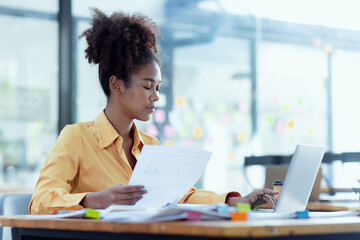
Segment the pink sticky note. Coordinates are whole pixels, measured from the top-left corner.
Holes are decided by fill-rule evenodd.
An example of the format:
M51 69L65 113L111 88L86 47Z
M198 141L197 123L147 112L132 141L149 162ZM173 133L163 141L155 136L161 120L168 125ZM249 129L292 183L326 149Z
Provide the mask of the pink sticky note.
M298 110L297 117L300 118L304 117L305 113L304 111L300 110L299 112Z
M190 221L201 221L201 214L200 212L188 211L187 214L187 220Z
M187 147L192 147L193 146L193 142L192 139L187 139L184 141L184 145Z
M165 110L161 109L157 109L154 114L154 116L155 122L162 123L166 121L166 114Z
M174 136L174 130L172 126L167 124L164 126L164 133L165 137L170 138Z
M282 133L284 131L285 127L285 123L281 121L279 121L278 123L277 121L275 128L276 128L276 132L278 133Z
M209 137L209 138L206 139L207 143L212 144L214 143L214 139Z
M150 135L155 136L153 137L157 137L159 134L158 127L157 129L156 125L152 124L150 126L149 124L146 128L146 132Z
M239 110L242 112L248 112L250 110L250 106L248 102L239 102L238 105Z
M230 117L229 114L224 114L220 116L220 118L222 123L227 125L227 123L228 125L230 121Z
M279 104L279 97L276 96L276 98L275 96L273 100L275 104Z

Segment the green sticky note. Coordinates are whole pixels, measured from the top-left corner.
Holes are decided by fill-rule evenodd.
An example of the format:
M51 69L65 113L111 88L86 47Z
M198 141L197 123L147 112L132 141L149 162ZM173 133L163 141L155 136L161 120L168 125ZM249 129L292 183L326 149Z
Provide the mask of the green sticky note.
M234 206L236 206L238 210L238 212L247 212L251 211L251 207L249 203L238 203Z
M299 98L298 101L301 106L303 103L303 99L301 98Z
M286 112L289 110L290 106L286 104L286 106L285 104L282 109L285 113Z
M313 131L312 127L311 129L310 127L307 132L307 136L308 134L309 136L312 135Z
M180 134L181 138L188 138L190 134L190 130L188 126L183 126L180 131Z
M94 209L89 208L85 209L87 210L85 214L83 216L88 218L99 219L100 219L100 215L99 211L94 210Z
M274 116L270 115L269 115L267 119L270 124L273 124L275 120Z

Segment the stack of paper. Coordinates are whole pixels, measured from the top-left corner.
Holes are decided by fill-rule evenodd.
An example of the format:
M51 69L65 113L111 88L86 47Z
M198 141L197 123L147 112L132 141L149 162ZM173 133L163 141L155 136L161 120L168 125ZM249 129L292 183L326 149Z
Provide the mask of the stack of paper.
M231 217L230 213L221 213L217 212L217 205L185 204L172 204L162 208L140 208L136 206L118 205L113 205L104 210L91 210L91 212L95 211L99 212L98 217L105 221L137 222L155 222L166 221L181 220L185 219L190 220L215 220L228 219ZM27 215L27 218L32 219L48 219L65 218L88 217L89 209L81 209L83 210L69 211L62 211L61 213L53 215Z
M172 204L162 208L140 208L136 206L118 205L113 205L104 210L90 210L90 216L89 215L89 209L86 209L68 212L64 211L58 214L52 215L27 215L27 218L32 219L49 219L64 218L85 217L93 217L94 211L98 213L98 218L104 221L135 222L156 222L180 220L227 220L231 219L231 214L234 209L230 207L228 212L219 211L219 206L223 206L223 204L206 205L196 204ZM286 219L299 218L299 213L291 213L247 212L247 220L278 219ZM308 212L306 218L323 218L346 217L352 217L359 216L359 211L337 211L335 212Z
M221 214L216 211L216 205L200 205L180 204L176 204L161 208L150 208L143 211L114 211L101 216L104 221L115 221L138 222L155 222L166 221L181 220L185 219L190 220L222 220L230 218L230 213L226 214Z

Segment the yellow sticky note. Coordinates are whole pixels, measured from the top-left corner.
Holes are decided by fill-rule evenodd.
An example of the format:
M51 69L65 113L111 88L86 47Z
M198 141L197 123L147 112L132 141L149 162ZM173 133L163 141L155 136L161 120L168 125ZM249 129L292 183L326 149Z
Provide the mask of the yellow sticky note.
M175 145L173 141L169 140L166 140L164 144L168 146L172 146Z
M179 96L175 98L175 104L180 107L183 107L185 105L185 101L184 97L180 96Z
M196 138L201 138L202 136L202 128L198 126L196 127L194 127L193 130L193 136Z
M84 213L84 217L96 219L100 219L100 215L99 211L89 208L85 209L87 210L85 214Z

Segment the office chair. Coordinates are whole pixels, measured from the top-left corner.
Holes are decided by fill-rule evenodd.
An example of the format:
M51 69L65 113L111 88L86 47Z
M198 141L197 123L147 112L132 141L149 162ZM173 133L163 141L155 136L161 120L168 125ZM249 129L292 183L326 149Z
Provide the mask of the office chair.
M9 194L5 194L0 196L0 215L22 215L29 214L28 209L29 204L32 196L32 193L13 193ZM0 240L10 240L12 239L11 234L11 228L9 227L0 227Z

